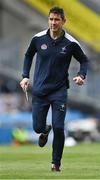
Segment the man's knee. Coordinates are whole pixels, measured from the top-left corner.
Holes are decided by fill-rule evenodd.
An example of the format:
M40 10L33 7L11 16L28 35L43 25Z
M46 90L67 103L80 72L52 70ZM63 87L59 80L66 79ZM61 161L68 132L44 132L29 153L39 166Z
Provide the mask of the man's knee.
M39 133L43 133L44 129L43 127L36 125L33 123L33 128L35 132L39 134Z
M41 128L34 125L33 124L33 128L36 133L41 133Z

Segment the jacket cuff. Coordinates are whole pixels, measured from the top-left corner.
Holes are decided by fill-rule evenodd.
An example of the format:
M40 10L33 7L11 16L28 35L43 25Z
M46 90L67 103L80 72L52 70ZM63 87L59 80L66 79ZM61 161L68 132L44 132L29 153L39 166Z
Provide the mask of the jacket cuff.
M79 73L77 75L79 76L84 80L86 77L87 76Z
M22 74L23 79L24 78L28 78L29 80L29 76L27 75Z

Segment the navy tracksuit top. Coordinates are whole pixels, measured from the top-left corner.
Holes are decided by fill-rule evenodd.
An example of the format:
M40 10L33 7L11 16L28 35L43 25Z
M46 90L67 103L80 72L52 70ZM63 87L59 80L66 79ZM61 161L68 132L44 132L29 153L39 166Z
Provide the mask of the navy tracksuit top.
M76 40L70 35L65 31L63 29L61 36L57 39L55 40L50 37L49 29L41 32L37 34L33 37L29 46L26 52L24 61L23 72L23 78L29 78L29 75L33 57L36 53L36 60L34 76L33 83L33 93L36 95L41 95L39 96L47 95L55 91L64 86L66 86L67 89L68 87L68 71L72 56L80 63L80 68L78 74L83 76L85 78L87 71L88 61L86 56L80 46L79 42Z

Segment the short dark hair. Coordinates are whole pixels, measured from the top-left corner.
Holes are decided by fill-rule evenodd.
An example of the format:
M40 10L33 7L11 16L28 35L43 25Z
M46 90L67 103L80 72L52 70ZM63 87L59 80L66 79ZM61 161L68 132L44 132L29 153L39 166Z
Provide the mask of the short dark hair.
M64 10L61 8L56 6L52 8L51 8L49 12L49 16L51 12L52 13L60 14L63 21L65 19Z

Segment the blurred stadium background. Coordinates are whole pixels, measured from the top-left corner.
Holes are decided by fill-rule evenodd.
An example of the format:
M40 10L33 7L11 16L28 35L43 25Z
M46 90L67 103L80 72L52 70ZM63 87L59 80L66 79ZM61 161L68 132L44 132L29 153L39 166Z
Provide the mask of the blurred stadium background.
M34 34L38 32L47 28L47 17L49 9L54 5L58 5L64 8L66 17L68 20L65 25L65 29L76 38L79 40L90 61L88 74L87 78L86 83L83 88L78 87L73 83L72 78L76 73L78 68L78 63L74 60L72 61L69 72L70 82L68 109L65 121L66 127L65 125L66 138L69 137L74 138L75 141L95 141L100 142L100 61L100 0L34 0L0 0L0 144L8 144L14 142L20 141L21 143L28 142L37 143L37 138L36 134L32 132L31 104L31 86L29 92L29 102L26 102L25 96L20 87L19 83L21 79L22 69L24 54L31 39ZM51 111L49 111L48 116L48 121L52 120L51 119ZM35 57L33 63L31 72L34 71ZM31 81L32 84L32 78ZM51 136L52 139L52 133Z

